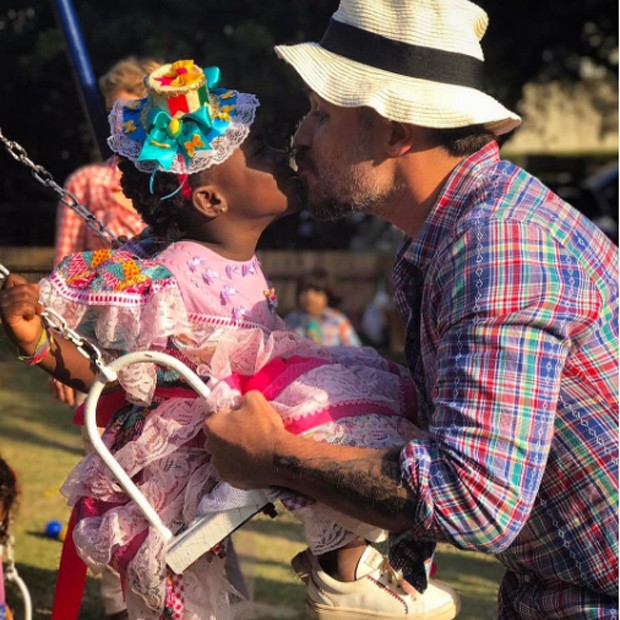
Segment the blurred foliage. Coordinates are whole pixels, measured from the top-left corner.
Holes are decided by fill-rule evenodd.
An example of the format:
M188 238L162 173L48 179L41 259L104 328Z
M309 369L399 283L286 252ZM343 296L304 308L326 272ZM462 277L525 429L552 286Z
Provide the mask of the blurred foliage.
M193 58L206 65L220 65L224 85L259 94L262 102L261 114L276 143L284 144L307 105L295 73L273 54L273 45L319 39L338 4L337 0L296 0L292 1L220 0L203 1L151 0L75 0L75 6L95 75L100 75L117 60L129 54L150 55L168 61L184 57ZM53 3L48 0L4 0L0 9L0 53L5 60L0 89L0 125L5 135L23 145L32 159L48 168L60 183L75 168L98 157L79 99L63 37L56 25ZM479 0L490 16L490 27L483 42L488 64L488 91L510 107L516 106L523 85L534 78L578 78L585 57L591 65L617 71L618 6L606 0L522 0L518 3ZM49 192L38 187L22 168L1 152L0 205L28 200L30 205L49 202ZM54 214L46 214L46 232L25 238L21 227L9 235L12 243L48 243ZM0 218L0 233L5 240L11 224L6 208Z

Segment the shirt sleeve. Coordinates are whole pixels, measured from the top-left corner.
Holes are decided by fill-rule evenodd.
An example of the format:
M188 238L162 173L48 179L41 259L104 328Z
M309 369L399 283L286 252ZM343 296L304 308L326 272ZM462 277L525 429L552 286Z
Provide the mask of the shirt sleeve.
M66 255L85 250L85 224L83 219L73 210L60 201L57 206L56 221L55 247L54 254L54 266L58 265ZM74 195L81 204L85 203L86 184L82 174L78 173L73 174L68 180L65 186L66 190Z
M422 312L423 328L435 334L436 360L432 369L424 368L432 373L430 436L410 441L401 451L401 473L418 499L414 529L419 535L452 542L458 547L494 553L504 550L520 531L530 513L539 488L552 441L562 372L571 349L596 320L601 300L587 273L580 269L573 256L537 228L516 223L490 223L466 232L452 244L449 256L441 258Z

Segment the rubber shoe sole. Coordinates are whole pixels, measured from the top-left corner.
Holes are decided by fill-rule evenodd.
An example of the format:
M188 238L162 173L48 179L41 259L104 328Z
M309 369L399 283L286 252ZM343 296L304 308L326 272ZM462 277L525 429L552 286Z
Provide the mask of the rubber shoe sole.
M391 615L386 615L371 611L352 610L350 609L329 607L314 603L308 599L306 602L306 610L308 617L314 620L341 620L345 618L348 620L394 620L397 616ZM430 615L424 614L424 618L430 620L454 620L457 616L460 610L460 601L456 602L452 601L437 609ZM412 620L416 619L415 611L410 617ZM398 616L400 618L408 616Z

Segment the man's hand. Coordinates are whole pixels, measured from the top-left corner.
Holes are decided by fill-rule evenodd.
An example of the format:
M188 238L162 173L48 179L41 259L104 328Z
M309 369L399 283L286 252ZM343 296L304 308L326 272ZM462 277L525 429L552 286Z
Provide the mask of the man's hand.
M0 294L0 319L9 338L17 345L21 352L27 355L32 355L43 328L42 320L40 314L44 308L39 302L39 285L29 283L21 276L10 274L5 281Z
M217 412L208 417L205 423L206 449L212 454L212 462L220 477L235 487L245 489L278 486L302 493L346 514L376 526L393 531L401 531L410 526L415 512L416 500L402 484L399 462L400 449L378 450L329 444L294 435L285 430L282 420L261 393L251 391L246 394L239 409L228 412Z
M274 451L279 439L287 433L280 417L260 392L250 391L244 397L239 408L228 412L216 412L208 417L205 424L207 438L206 448L211 455L213 464L221 478L235 487L245 489L266 487L276 483L273 462Z

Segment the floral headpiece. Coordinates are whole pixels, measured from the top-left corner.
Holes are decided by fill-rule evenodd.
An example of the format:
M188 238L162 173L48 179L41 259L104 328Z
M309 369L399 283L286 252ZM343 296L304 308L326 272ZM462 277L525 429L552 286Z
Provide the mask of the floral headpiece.
M252 125L259 102L254 95L217 87L221 78L219 67L200 68L191 60L181 60L160 67L144 78L148 95L144 99L117 101L109 116L111 131L108 143L113 151L132 160L139 169L146 172L165 171L180 174L192 174L225 161L246 138Z

